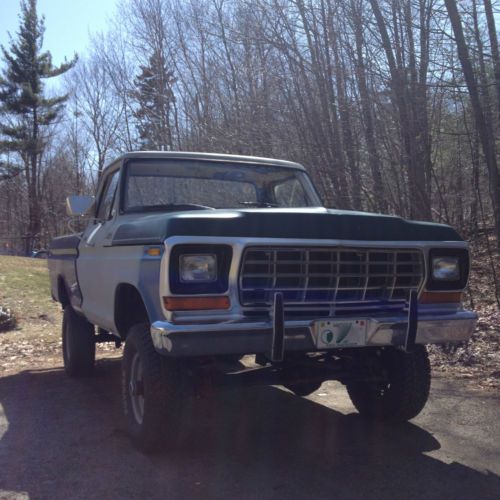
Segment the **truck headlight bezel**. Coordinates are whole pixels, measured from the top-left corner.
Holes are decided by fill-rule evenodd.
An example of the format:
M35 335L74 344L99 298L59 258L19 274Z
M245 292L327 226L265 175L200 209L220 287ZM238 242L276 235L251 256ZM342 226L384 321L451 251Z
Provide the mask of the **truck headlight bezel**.
M228 245L178 244L173 247L170 253L169 260L169 283L171 293L182 295L209 294L216 294L225 293L228 289L229 277L229 273L232 257L232 247ZM203 276L203 271L199 271L199 279L186 280L187 274L181 271L182 262L191 264L199 269L203 268L203 262L205 262L206 268L205 276Z
M465 248L434 248L429 251L428 279L427 280L426 289L433 291L459 291L464 289L467 284L469 273L469 251Z

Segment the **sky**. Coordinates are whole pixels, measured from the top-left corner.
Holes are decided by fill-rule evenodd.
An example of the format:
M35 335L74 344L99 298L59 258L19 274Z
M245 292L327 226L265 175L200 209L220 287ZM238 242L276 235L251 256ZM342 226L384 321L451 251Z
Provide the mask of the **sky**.
M38 15L45 15L45 23L44 50L48 50L52 53L54 65L63 62L64 58L71 59L75 53L84 54L89 41L89 34L105 30L107 21L112 15L115 9L115 0L38 0ZM9 43L9 30L14 39L19 26L20 0L0 0L0 44L7 48Z

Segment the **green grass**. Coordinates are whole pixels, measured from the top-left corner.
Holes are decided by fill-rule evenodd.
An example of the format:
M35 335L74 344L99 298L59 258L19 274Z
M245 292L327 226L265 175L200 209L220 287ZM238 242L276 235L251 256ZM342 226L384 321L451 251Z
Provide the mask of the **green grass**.
M16 329L0 333L0 373L25 369L56 363L60 358L60 329L61 319L60 306L53 301L50 294L49 278L46 260L7 256L0 256L0 306L10 309L17 321Z
M45 316L53 316L57 311L57 305L51 300L49 278L46 260L28 258L22 257L0 256L0 305L11 310L20 322L36 320Z
M0 256L0 302L8 307L9 303L19 303L25 301L41 306L51 304L49 277L46 260L21 257L4 256Z

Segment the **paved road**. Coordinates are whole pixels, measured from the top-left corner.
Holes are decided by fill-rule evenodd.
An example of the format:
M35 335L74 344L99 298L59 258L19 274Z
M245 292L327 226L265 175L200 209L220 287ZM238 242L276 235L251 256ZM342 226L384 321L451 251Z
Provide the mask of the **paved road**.
M412 423L399 426L369 424L357 416L341 385L326 383L312 398L302 399L278 388L266 387L224 393L197 401L179 450L159 456L147 457L133 450L123 430L120 414L119 381L119 360L99 361L96 377L82 381L68 380L60 369L25 372L0 378L0 498L32 498L63 499L190 498L287 499L299 498L440 499L473 499L500 498L500 395L465 389L462 382L440 379L434 381L431 400L423 413Z

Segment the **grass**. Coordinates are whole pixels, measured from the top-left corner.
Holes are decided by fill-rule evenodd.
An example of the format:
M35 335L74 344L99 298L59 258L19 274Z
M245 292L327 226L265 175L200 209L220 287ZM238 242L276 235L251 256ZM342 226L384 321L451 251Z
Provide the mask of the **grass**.
M0 306L11 310L17 320L17 327L12 331L0 333L0 371L16 368L26 368L37 362L54 355L60 348L60 324L61 318L60 307L51 298L48 272L46 260L8 256L0 256Z
M11 310L17 320L17 326L14 330L0 333L0 375L19 370L60 366L62 362L61 349L61 325L62 317L60 305L52 300L51 296L47 260L21 257L5 256L0 255L0 306ZM98 344L97 358L119 356L121 351L117 351L112 344Z
M47 310L52 310L55 305L50 296L50 288L47 264L46 260L21 257L4 256L0 256L0 305L13 310L21 318L26 315L32 316L38 312L42 314L47 314Z

